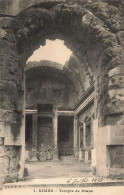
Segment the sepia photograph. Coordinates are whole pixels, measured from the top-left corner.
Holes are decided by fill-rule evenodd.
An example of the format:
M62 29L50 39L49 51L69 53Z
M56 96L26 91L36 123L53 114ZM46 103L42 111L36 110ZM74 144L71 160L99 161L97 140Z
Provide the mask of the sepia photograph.
M0 0L0 195L42 194L82 195L124 195L124 0Z

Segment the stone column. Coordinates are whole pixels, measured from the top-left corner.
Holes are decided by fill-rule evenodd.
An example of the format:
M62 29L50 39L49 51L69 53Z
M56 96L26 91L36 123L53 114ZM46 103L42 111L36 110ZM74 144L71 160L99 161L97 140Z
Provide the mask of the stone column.
M54 136L54 151L53 160L58 160L58 116L56 112L55 115L53 118L53 122Z
M82 159L82 154L80 141L81 137L80 139L80 128L78 128L78 140L79 152L79 161L83 160Z
M33 122L32 129L32 147L36 149L37 149L37 115L33 115L32 118Z
M74 118L74 148L77 148L78 145L77 140L77 128L78 120L76 115Z
M58 139L58 116L56 114L53 119L54 135L54 144L55 148L58 148L58 142L57 144L58 140L57 137Z
M37 115L33 115L32 118L32 123L33 121L32 126L32 150L31 153L32 151L32 156L31 161L38 161L37 156L36 158L37 148Z
M85 149L81 148L81 143L80 145L81 141L80 143L81 139L80 130L79 128L79 161L83 161L84 159L84 155L85 155L84 150ZM83 140L83 144L84 142L84 134L82 138ZM83 126L82 124L80 128ZM84 129L83 127L83 131L84 133Z
M21 127L20 129L21 133L21 147L19 147L19 164L20 168L18 172L18 180L19 180L23 179L24 175L25 161L25 105L26 101L24 100L26 100L25 95L25 74L23 73L24 78L23 83L23 89L22 91L23 95L21 101L22 99L22 112Z
M78 120L77 116L74 116L74 154L76 159L80 158L79 157L78 144L77 140L79 139L77 139L78 133L78 127L77 129L78 125Z
M84 128L83 135L84 149L86 146L86 123L84 121L83 126L83 130ZM84 153L85 151L85 157L84 161L87 162L88 160L88 151L85 149Z
M79 148L81 148L80 139L81 139L80 136L80 128L78 128L78 132L79 140L78 139L79 144L78 142Z
M96 174L96 145L97 141L98 137L97 139L98 124L98 119L94 119L92 122L92 126L93 136L93 145L94 147L91 151L91 161L92 173L95 174Z
M86 145L86 125L84 121L83 126L83 144L85 148Z

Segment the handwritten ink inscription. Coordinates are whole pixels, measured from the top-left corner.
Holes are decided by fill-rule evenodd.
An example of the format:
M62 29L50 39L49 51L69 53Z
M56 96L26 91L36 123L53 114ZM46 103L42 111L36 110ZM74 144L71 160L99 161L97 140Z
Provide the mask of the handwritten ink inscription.
M90 183L101 183L103 180L103 178L79 178L81 179L77 178L79 179L75 178L71 178L67 180L67 183L70 184L77 184L88 183L92 182Z

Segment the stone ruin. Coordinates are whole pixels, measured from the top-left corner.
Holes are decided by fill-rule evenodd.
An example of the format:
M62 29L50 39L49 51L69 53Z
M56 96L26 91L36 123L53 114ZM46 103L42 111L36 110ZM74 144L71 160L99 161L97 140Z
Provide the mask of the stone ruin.
M72 1L60 0L62 1L49 0L45 1L41 0L38 1L34 0L30 2L21 0L16 2L12 1L10 3L6 0L0 2L0 64L0 128L0 183L19 180L24 178L25 154L25 105L27 105L27 109L36 109L36 104L32 108L32 103L29 94L29 101L26 102L25 93L26 86L25 79L30 84L32 78L28 80L35 70L37 75L39 71L46 73L49 69L52 78L58 75L56 79L64 81L62 86L58 83L58 88L53 86L55 95L60 88L66 93L66 99L62 94L62 103L59 98L56 104L53 97L53 109L52 113L53 119L54 142L52 147L54 151L54 158L58 159L58 151L62 146L64 152L64 144L57 146L57 117L61 121L60 113L67 111L73 116L74 122L74 142L73 149L75 158L79 160L90 161L94 173L98 176L102 176L114 178L123 178L124 176L124 88L124 4L123 0L76 0ZM59 39L64 40L64 43L73 53L69 61L63 68L55 63L47 62L42 65L36 65L26 64L27 59L32 55L33 51L46 44L46 39L52 40ZM39 104L51 104L47 96L47 102L43 101L36 103ZM50 113L46 117L51 117ZM39 87L39 94L41 90ZM67 148L71 147L70 144ZM83 138L85 132L85 138Z

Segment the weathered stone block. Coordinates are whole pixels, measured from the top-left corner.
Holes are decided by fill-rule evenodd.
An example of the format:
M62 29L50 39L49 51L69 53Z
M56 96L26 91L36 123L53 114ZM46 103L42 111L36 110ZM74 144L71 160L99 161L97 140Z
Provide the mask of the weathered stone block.
M99 26L99 29L101 25L102 27L104 24L104 22L97 17L94 16L91 12L87 12L83 17L82 19L82 23L83 27L87 26L88 25Z
M122 89L112 89L108 91L110 92L108 92L110 100L112 100L113 103L115 101L113 100L118 100L123 101L124 99L124 88Z
M4 145L4 138L0 138L0 146L3 145Z
M123 42L122 40L121 45L123 48L124 50L124 40Z
M11 21L14 19L11 17L1 17L0 20L0 27L5 28L10 27L11 23Z
M38 160L41 161L46 161L46 152L41 152L40 151Z
M6 176L8 177L5 177L4 182L5 183L12 183L17 181L17 172L14 177L9 175Z
M14 157L10 159L9 170L9 174L12 178L16 178L17 176L18 160L17 157Z
M117 33L117 37L118 37L120 44L123 40L124 42L124 31L121 31Z
M0 157L2 157L6 156L5 150L4 150L3 146L0 146Z
M124 125L114 125L112 126L107 126L109 127L108 132L109 137L108 135L108 140L110 143L108 144L115 145L124 145Z
M8 33L5 35L5 39L9 41L10 42L15 42L15 37L13 33Z
M1 38L5 37L6 33L6 31L2 28L0 28L0 38Z
M5 135L5 128L3 123L0 123L0 137L4 137Z
M9 160L5 155L4 157L0 157L0 166L1 164L0 173L0 180L2 176L4 178L7 176L9 167Z
M106 123L108 125L118 125L116 124L120 125L124 125L124 115L122 114L117 114L113 115L107 116Z
M113 89L111 90L109 90L108 95L109 93L109 97L110 99L108 105L110 114L111 113L116 113L123 112L124 110L124 89L115 89L117 90Z
M15 44L12 43L8 41L4 40L0 40L1 53L9 55L9 54L12 55L10 54L14 55L16 53L16 51ZM10 56L8 56L7 60L9 60L9 58ZM6 57L4 60L6 61ZM15 57L16 56L14 56L14 57ZM12 57L12 56L11 56L11 57Z
M110 78L109 83L109 87L112 88L118 88L116 87L120 88L124 87L124 76L114 76Z
M111 77L117 75L124 75L124 66L122 65L120 66L119 66L110 70L108 73L109 77Z
M17 178L18 163L17 152L15 147L0 147L1 149L0 154L1 152L2 156L0 156L0 163L1 167L0 171L0 175L2 174L4 179L6 180L4 182L7 180L4 178L9 177L13 178L13 180L14 182Z
M111 60L113 60L114 57L115 59L117 55L121 60L123 57L123 51L121 47L117 45L113 45L115 46L109 47L108 48L104 50L102 64L104 65L108 64Z
M111 103L108 104L109 110L109 114L112 113L110 114L114 113L113 114L117 113L121 113L124 112L124 100L123 102L119 101L115 101L117 102Z
M111 70L112 70L113 67L113 69L119 66L122 66L123 65L123 61L121 57L120 59L120 56L117 56L111 60L108 65Z
M13 158L17 156L17 148L13 146L6 146L5 148L6 154L9 158Z

